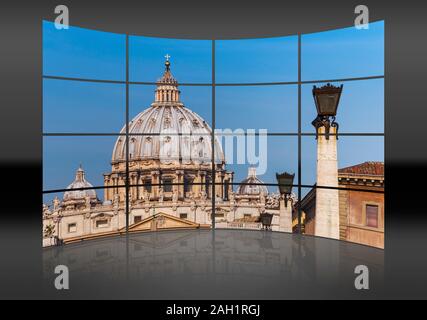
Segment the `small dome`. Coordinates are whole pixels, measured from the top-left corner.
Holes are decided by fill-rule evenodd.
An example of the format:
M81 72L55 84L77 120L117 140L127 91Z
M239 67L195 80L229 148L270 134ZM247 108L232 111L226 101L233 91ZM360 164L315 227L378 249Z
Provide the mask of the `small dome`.
M65 191L63 199L64 201L75 200L80 200L84 199L88 197L95 200L97 199L96 191L94 189L76 190L71 189L87 188L91 188L94 186L85 179L85 173L80 164L80 166L76 172L76 176L74 181L66 188L71 191Z
M248 170L248 176L241 183L237 189L236 193L240 195L258 195L262 194L267 195L268 193L268 188L263 184L265 183L258 178L257 179L256 172L256 168L252 167L251 166Z

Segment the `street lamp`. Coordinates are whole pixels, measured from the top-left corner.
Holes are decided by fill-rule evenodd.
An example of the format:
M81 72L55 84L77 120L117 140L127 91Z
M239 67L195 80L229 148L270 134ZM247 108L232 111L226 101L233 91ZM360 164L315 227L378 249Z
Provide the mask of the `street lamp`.
M260 219L262 224L262 228L266 230L271 230L271 226L273 215L274 214L267 213L265 212L260 214Z
M332 85L329 83L322 87L316 87L314 84L312 92L317 111L317 116L315 120L313 120L312 124L316 129L316 140L318 137L318 128L325 126L325 131L326 139L329 140L330 127L335 127L337 134L339 125L335 122L335 118L337 110L343 87L343 85L337 87Z
M285 207L287 207L287 199L290 194L291 194L294 177L295 177L295 172L294 174L286 173L288 172L284 172L280 174L276 172L276 178L278 183L280 194L281 194L285 196Z

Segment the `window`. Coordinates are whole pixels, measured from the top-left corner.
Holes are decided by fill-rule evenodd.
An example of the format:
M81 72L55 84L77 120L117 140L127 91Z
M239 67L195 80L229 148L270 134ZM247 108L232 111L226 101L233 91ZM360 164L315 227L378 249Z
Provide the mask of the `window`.
M144 189L149 193L151 193L152 184L152 180L151 179L148 179L144 180Z
M184 178L184 191L185 193L193 191L192 190L192 186L193 180L190 178L186 176Z
M69 224L68 225L68 233L73 233L77 232L77 224L75 223L71 223Z
M168 178L164 179L163 180L163 191L166 192L172 192L172 179Z
M105 228L109 226L109 220L107 219L103 219L101 220L97 220L96 223L96 228Z
M253 215L250 214L244 214L244 218L249 218Z
M141 221L142 220L142 216L138 215L140 216L134 216L134 223L137 223Z
M210 176L206 176L205 179L205 190L207 198L210 198L211 196L211 188L210 188L212 181Z
M378 213L379 209L378 205L366 205L366 226L371 227L378 228Z
M180 213L180 219L187 219L187 213Z

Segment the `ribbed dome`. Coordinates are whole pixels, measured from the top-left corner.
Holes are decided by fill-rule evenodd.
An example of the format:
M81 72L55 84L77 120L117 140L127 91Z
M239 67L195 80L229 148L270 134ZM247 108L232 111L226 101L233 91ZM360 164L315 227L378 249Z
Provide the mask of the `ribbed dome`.
M265 183L258 178L257 179L256 172L256 168L250 167L248 171L248 176L241 183L237 189L236 193L240 195L257 195L262 194L267 195L268 193L268 188L263 184Z
M164 75L157 83L154 100L150 107L137 115L129 124L129 160L146 160L151 159L160 160L164 163L176 162L185 163L211 163L211 137L212 131L209 125L196 113L185 107L180 101L177 81L173 77L169 68L171 63L167 60ZM114 148L112 158L113 163L125 161L126 157L126 138L122 136L117 139ZM215 138L215 156L216 162L224 162L224 156L219 141ZM123 135L126 131L126 126L120 131Z
M91 188L94 186L85 179L85 173L81 166L80 166L76 172L76 176L74 181L66 188L71 190L69 191L65 191L63 199L64 201L75 200L80 200L84 199L89 196L92 199L97 199L96 191L94 189L78 190L72 190L70 189L87 188Z

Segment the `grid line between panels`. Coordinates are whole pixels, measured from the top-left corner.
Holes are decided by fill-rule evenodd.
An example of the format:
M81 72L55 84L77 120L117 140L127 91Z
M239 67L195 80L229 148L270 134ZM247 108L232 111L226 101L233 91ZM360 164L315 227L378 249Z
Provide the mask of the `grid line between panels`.
M128 234L129 224L129 37L126 33L126 111L125 109L126 115L125 114L126 124L125 126L126 130L126 139L125 137L126 143L126 166L125 170L126 170L125 182L126 186L125 193L125 206L126 210L125 214L126 220L126 234Z
M301 133L295 132L297 133L289 132L291 133L279 132L269 132L265 133L255 132L251 133L247 132L242 133L240 132L233 133L222 133L217 136L300 136L316 136L316 133ZM76 133L65 132L63 133L54 132L50 133L43 133L42 135L47 137L52 136L126 136L126 133L86 133L88 132ZM341 133L335 134L337 133L329 133L329 136L385 136L385 133L371 133L363 132L359 133L353 132L347 132ZM129 136L158 136L162 135L162 133L129 133ZM169 136L184 136L187 134L179 133L174 133L173 132L166 134ZM198 133L200 136L207 135L211 136L211 134L203 133ZM317 136L325 136L326 134L322 133L318 133Z
M301 187L301 188L322 189L341 190L354 191L369 192L382 194L386 193L384 191L374 190L367 188L357 188L339 187L325 186L309 185L299 184L290 185L294 188ZM95 189L98 190L103 189L126 188L126 185L122 185L118 186L97 186L77 188L70 189L76 191ZM244 185L275 186L280 186L276 183L236 183L232 182L234 183L229 183L229 185ZM49 190L45 190L41 192L44 194L54 193L70 191L69 189L53 189ZM129 184L129 188L132 187L147 187L143 184ZM170 185L174 185L183 186L185 183L179 183L171 182ZM188 185L206 185L203 183L191 183ZM161 186L161 183L156 184L154 183L149 186ZM218 185L224 186L224 183L215 183Z
M216 99L215 93L216 95L215 78L215 40L212 40L212 46L211 44L212 54L212 85L211 87L212 91L211 95L212 103L211 108L212 106L212 129L211 136L212 134L211 141L211 157L212 175L211 173L212 179L212 210L211 214L212 228L213 232L215 229L215 221L216 203L215 199L216 191L216 179L215 156L215 141L216 137L215 136L216 120L215 115L216 117L216 102L215 97Z
M377 76L355 77L344 78L328 79L306 80L295 81L281 82L264 82L242 83L216 83L215 86L262 86L287 85L310 84L320 83L337 82L343 82L358 81L380 79L384 79L386 75L375 75ZM156 85L158 82L140 82L132 81L116 80L94 79L86 78L70 77L43 75L42 78L45 79L59 80L89 82L100 83L125 84L127 83L131 85ZM180 83L179 86L213 86L213 83Z
M302 139L301 134L302 130L301 117L302 119L302 114L301 85L301 34L298 34L298 183L298 196L297 194L298 200L297 210L298 222L298 233L301 233L302 228L301 227L301 215L302 217L301 208L302 192L301 188L302 172Z

